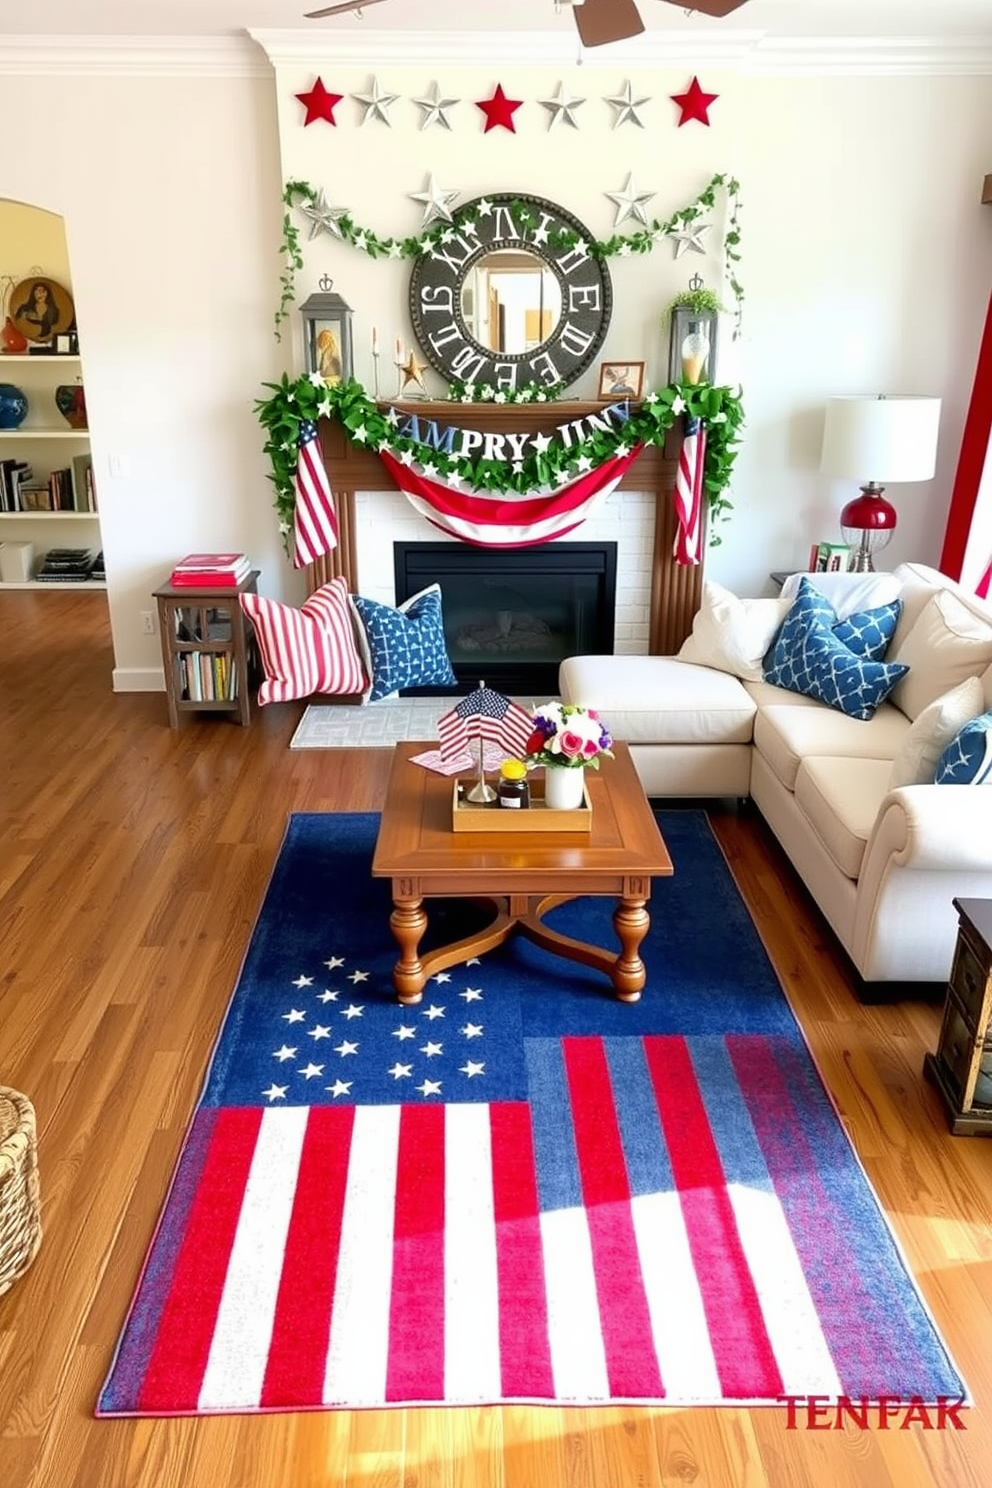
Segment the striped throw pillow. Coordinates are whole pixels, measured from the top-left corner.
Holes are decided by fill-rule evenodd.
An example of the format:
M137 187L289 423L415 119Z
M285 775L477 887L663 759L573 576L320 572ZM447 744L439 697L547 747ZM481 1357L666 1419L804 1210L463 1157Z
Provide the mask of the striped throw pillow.
M356 646L351 609L345 578L339 576L315 591L299 609L252 593L241 594L241 606L253 625L265 677L257 695L259 704L303 698L312 694L345 695L362 693L368 687L365 671Z

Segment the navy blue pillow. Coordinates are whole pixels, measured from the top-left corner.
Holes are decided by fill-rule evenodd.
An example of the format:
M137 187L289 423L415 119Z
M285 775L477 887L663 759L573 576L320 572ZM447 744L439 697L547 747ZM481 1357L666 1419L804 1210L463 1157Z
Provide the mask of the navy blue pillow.
M942 753L935 774L935 784L992 785L992 710L968 722Z
M766 660L765 680L783 688L817 699L849 716L863 720L868 720L909 669L906 665L884 663L854 653L819 616L817 605L796 600Z
M452 670L444 636L440 587L435 584L415 595L398 609L360 596L353 596L353 604L360 619L366 643L366 670L372 681L367 701L378 701L404 688L431 686L451 687L458 683Z
M765 681L775 681L768 673L790 658L794 645L794 635L802 632L807 620L815 619L830 629L836 638L855 654L876 662L882 661L895 630L903 603L898 599L874 608L856 612L839 621L831 604L809 579L802 578L797 595L765 659Z

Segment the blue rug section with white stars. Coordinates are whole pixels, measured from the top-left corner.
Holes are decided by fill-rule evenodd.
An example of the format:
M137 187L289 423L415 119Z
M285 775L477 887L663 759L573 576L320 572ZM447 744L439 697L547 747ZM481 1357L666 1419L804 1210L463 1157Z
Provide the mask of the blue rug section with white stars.
M391 906L388 881L372 879L369 871L379 820L376 814L299 814L292 816L212 1062L204 1097L207 1106L364 1103L428 1100L489 1102L527 1099L524 1039L569 1035L750 1033L802 1036L703 812L675 810L658 814L675 870L672 878L655 880L649 907L652 925L640 950L649 976L639 1004L618 1003L604 974L557 957L516 935L480 960L439 973L428 982L419 1006L401 1007L390 978L398 953L388 924ZM611 899L584 898L555 910L547 922L563 932L615 949ZM479 910L457 901L427 900L428 926L421 950L466 934Z

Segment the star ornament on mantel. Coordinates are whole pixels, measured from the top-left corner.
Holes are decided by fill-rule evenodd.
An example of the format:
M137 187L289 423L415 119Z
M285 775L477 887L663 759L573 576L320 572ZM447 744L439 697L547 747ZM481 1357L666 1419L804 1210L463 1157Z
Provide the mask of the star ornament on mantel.
M622 191L604 193L616 204L616 215L613 227L617 227L629 217L645 225L648 221L643 205L651 200L655 193L638 190L632 173L628 173L627 182Z
M371 92L364 94L353 94L352 97L363 105L365 111L361 122L363 126L371 120L378 120L390 128L391 122L388 116L388 109L397 99L398 95L385 93L381 88L377 77L372 77Z
M411 350L405 362L398 365L401 377L401 394L412 383L418 386L426 393L426 386L422 375L427 368L427 363L421 363L417 358L415 352Z
M499 83L490 99L476 101L476 105L486 116L485 134L498 127L515 133L514 113L522 105L522 100L514 100L507 97Z
M446 190L437 181L432 172L428 178L426 189L420 192L409 194L411 198L423 204L424 212L422 225L423 229L436 221L452 221L452 214L449 207L461 193L457 190Z
M306 107L305 127L318 120L324 121L335 127L334 108L341 100L343 95L332 93L326 89L319 75L309 92L293 95Z
M708 109L720 95L707 93L702 90L697 77L694 75L688 88L684 93L669 96L679 106L681 113L678 123L678 128L691 121L697 121L709 127Z

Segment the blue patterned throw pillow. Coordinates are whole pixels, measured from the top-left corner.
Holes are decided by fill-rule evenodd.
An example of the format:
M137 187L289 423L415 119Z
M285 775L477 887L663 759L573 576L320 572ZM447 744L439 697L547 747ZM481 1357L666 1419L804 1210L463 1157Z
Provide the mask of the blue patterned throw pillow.
M935 784L992 785L992 710L968 722L945 749L940 758L935 775Z
M458 683L452 670L444 636L440 586L435 584L422 591L396 608L358 596L353 596L353 604L360 619L367 647L367 670L372 679L371 689L366 700L374 703L402 689L429 686L451 687Z
M845 622L831 624L836 612L806 580L800 586L799 594L766 658L764 678L773 684L818 700L852 717L867 721L909 668L872 659L871 653L890 624L885 646L894 630L900 602L850 616ZM861 654L854 650L851 641L866 648ZM894 610L891 620L879 612Z

